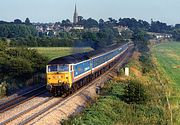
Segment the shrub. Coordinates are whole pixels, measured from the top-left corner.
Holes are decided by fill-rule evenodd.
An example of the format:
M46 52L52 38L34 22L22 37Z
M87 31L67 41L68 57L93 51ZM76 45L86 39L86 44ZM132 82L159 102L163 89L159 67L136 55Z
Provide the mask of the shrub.
M1 82L0 85L0 97L3 97L7 95L7 83L5 82Z
M143 73L147 73L153 68L152 59L151 61L151 56L147 53L142 53L140 57L139 56L139 61L142 62L142 67L143 65L142 71Z
M126 83L128 84L124 87L124 93L123 98L126 103L131 104L131 103L134 104L141 104L146 103L146 102L148 98L146 91L145 86L140 83L139 81L135 80L130 80Z
M8 75L13 77L18 78L25 79L30 78L33 72L33 70L31 66L31 64L28 60L20 58L12 58L7 62L6 67L8 72L9 71Z
M4 44L1 44L1 41L0 43L0 48L7 48L5 49L0 49L0 75L1 81L6 81L8 84L7 88L8 92L12 90L18 89L23 87L27 85L27 83L26 81L30 79L33 76L38 73L44 73L45 71L45 67L47 63L48 59L39 54L34 50L26 48L10 48ZM4 88L2 92L1 90L1 93L4 93Z

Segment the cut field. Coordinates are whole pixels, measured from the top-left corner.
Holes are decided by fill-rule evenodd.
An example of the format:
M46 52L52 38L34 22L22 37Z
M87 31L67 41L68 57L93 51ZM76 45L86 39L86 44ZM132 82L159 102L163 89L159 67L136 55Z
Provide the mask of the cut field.
M164 72L165 74L172 83L176 86L178 86L179 89L180 87L180 42L171 42L167 43L163 43L158 45L154 47L153 47L152 51L154 55L157 59L157 61L160 66Z
M56 58L56 57L60 57L76 53L80 53L85 52L92 50L92 48L88 47L80 48L74 47L76 48L70 47L35 47L30 49L35 49L41 54L49 58L50 60Z

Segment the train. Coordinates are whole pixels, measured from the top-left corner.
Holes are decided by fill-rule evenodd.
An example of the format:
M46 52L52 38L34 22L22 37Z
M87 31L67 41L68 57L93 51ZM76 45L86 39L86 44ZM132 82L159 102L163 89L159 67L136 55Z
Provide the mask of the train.
M124 44L111 46L109 47L82 53L78 53L62 57L56 58L52 60L48 63L46 67L47 83L46 87L48 91L54 95L55 96L61 96L83 86L102 74L108 70L119 61L122 56L127 52L129 47L132 46L132 42L129 42Z

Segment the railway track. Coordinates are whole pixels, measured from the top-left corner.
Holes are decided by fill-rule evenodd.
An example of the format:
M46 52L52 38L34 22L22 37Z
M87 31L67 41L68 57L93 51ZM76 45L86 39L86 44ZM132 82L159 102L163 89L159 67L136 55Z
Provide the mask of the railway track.
M35 98L33 97L37 97L37 96L42 94L46 92L46 86L44 85L40 87L30 91L24 94L12 99L11 100L1 104L0 107L0 113L2 113L15 107L29 100Z
M45 108L41 108L43 109L36 111L38 112L34 111L38 109L35 109L43 105L44 105L49 102L49 101L54 99L55 97L51 97L36 105L16 115L6 120L1 123L0 124L0 125L3 124L1 125L10 124L8 125L14 124L23 125L27 124L39 116L45 113L49 110L57 106L58 105L62 105L73 98L75 96L80 93L84 90L96 83L102 76L99 76L99 77L91 82L87 85L81 88L76 92L64 98L58 98L60 99L56 98L57 99L59 100L56 100L52 103L47 106L42 106ZM23 115L29 116L25 118L24 118ZM17 123L16 120L20 121L22 122ZM33 111L34 110L33 114L31 111ZM106 74L108 74L107 72ZM20 118L21 117L23 118ZM16 122L13 122L14 121Z
M16 115L0 123L0 125L9 124L9 125L13 124L17 124L22 125L27 124L31 122L39 116L45 113L51 109L52 109L58 106L60 107L61 106L83 91L84 90L98 82L103 77L108 75L113 69L119 65L123 66L122 65L124 64L119 64L117 63L109 70L102 75L99 76L95 79L85 86L84 86L74 93L64 98L60 98L50 97L39 103L28 109L23 111ZM127 59L128 55L124 55L122 58L126 57ZM125 63L127 62L125 61L124 61ZM22 103L24 102L22 101L21 101Z
M0 123L0 125L4 125L9 123L14 120L15 120L24 115L33 110L36 110L36 108L46 103L54 98L55 97L50 97L45 100L35 105L30 108L25 110L14 116Z
M94 80L89 84L88 85L83 87L78 91L73 94L66 96L68 97L62 98L58 98L60 99L56 98L57 99L59 100L56 100L52 103L47 106L42 106L45 105L50 101L54 99L55 99L55 97L50 97L42 102L38 104L37 104L30 108L21 112L18 114L0 123L0 125L4 125L9 124L9 125L14 124L22 125L27 124L42 114L53 108L58 105L66 102L71 99L82 91L87 88L93 84L94 84L95 80L96 81L98 80L96 79ZM45 107L40 110L37 110L38 107L42 107L41 106ZM16 120L21 121L20 123L16 122ZM24 115L29 116L25 118L24 119Z

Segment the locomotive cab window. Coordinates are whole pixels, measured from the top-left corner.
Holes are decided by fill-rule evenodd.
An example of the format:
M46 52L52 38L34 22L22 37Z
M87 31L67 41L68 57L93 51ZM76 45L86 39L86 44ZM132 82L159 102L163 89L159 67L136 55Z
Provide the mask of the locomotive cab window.
M50 65L52 66L48 66L48 72L54 72L58 71L58 66L56 65Z
M69 66L67 65L59 65L58 71L61 72L69 71Z
M48 67L48 72L64 72L69 71L69 66L67 65L51 65L49 66Z

